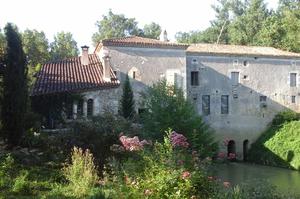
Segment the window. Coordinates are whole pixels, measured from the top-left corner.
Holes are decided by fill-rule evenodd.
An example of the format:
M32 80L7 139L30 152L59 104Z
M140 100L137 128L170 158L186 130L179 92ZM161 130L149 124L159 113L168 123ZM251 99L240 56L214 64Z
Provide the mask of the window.
M192 71L191 74L191 85L194 86L198 86L199 84L199 75L198 71Z
M89 117L93 116L93 107L94 109L93 105L94 105L93 99L89 99L87 102L87 116Z
M73 119L73 105L72 101L68 101L66 104L66 113L67 119Z
M79 117L83 116L83 100L79 100L77 106L77 114Z
M246 66L250 65L249 64L248 61L244 60L246 61L243 61L243 65Z
M229 96L227 95L222 95L221 98L221 114L228 114L229 112Z
M296 87L297 83L297 73L290 73L290 87Z
M296 96L291 96L291 103L296 103Z
M260 96L259 100L261 101L259 102L266 102L267 98L266 96Z
M210 96L208 95L203 95L202 98L202 111L203 115L209 115L210 113Z
M238 85L239 83L239 72L231 72L231 77L232 85Z
M133 71L132 78L135 79L136 79L136 71Z

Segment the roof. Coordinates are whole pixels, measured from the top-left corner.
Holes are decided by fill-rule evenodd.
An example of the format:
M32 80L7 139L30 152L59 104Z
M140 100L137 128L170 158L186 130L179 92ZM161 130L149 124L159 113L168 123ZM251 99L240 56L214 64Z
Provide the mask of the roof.
M100 42L96 48L96 50L99 45L110 46L116 46L135 47L139 47L158 48L170 48L181 49L185 49L189 46L186 44L181 44L168 42L164 41L159 41L161 40L147 38L135 36L129 36L127 37L115 38L109 39L105 39Z
M190 53L212 54L229 55L238 55L255 56L276 57L300 58L300 54L281 50L272 47L250 46L233 45L215 44L192 44L187 48L187 52Z
M103 67L101 63L100 58L95 54L88 54L89 61L89 65L81 65L81 56L48 63L43 65L40 71L37 75L37 79L32 90L31 95L32 96L51 94L66 92L77 92L98 89L102 89L109 88L118 87L120 83L116 78L116 77L112 70L110 71L111 81L105 82L103 78Z

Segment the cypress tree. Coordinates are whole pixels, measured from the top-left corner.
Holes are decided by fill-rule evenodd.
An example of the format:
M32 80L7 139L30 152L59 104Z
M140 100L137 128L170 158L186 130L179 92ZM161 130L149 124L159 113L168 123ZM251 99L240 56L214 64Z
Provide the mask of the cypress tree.
M5 68L4 66L3 87L3 97L2 120L2 135L8 143L9 148L18 145L23 134L24 130L24 116L26 111L27 93L26 74L27 76L26 58L22 46L21 37L16 27L12 24L8 23L5 28L5 35L7 43L6 48L4 60Z
M127 75L124 83L123 90L123 94L121 100L121 113L124 118L131 118L133 117L135 112L134 109L134 102L135 104L133 97L133 92L130 83L128 75Z

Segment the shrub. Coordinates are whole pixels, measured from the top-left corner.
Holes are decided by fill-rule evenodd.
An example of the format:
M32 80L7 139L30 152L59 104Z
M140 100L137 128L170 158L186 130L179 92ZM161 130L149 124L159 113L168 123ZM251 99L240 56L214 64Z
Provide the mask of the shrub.
M217 145L213 138L212 130L203 122L201 117L196 113L195 108L190 102L186 100L183 91L175 86L171 86L167 85L166 81L160 81L148 89L146 93L143 93L143 103L146 110L142 116L142 122L144 126L144 136L153 139L162 141L163 137L163 133L170 128L185 135L189 140L194 148L201 152L201 156L209 156L217 150Z
M277 114L272 121L272 125L280 125L286 122L288 122L298 120L300 119L300 114L290 110L286 110L288 111L284 111Z
M0 163L0 189L7 188L11 187L11 186L13 182L12 180L14 171L13 172L15 165L14 160L10 154L8 154Z
M20 194L25 195L30 193L30 183L27 178L28 178L28 173L29 175L28 171L24 170L22 170L19 175L15 178L14 183L12 189L13 192Z
M124 198L187 198L196 197L207 198L213 194L214 186L215 188L214 182L209 181L205 174L203 168L205 160L200 162L196 153L191 154L187 148L186 139L184 136L175 132L169 132L164 138L163 143L156 142L152 147L150 147L135 151L128 150L131 155L128 159L123 162L117 162L114 160L110 165L112 172L105 175L105 187L110 190L109 196L113 198L123 197ZM174 135L179 138L181 139L174 139Z
M73 152L72 150L71 164L69 164L64 168L64 172L65 176L69 183L69 188L71 189L75 196L84 196L88 195L89 191L93 189L98 180L98 176L97 172L96 167L94 164L94 159L92 154L87 150L83 151L82 149L74 147Z

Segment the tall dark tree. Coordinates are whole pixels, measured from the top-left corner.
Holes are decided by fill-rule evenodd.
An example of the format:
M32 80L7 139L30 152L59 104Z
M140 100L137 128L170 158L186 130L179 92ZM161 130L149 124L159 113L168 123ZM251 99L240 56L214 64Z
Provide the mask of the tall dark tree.
M63 32L63 31L58 33L54 36L54 40L50 45L51 52L50 50L51 58L53 60L59 60L76 56L78 56L79 51L77 47L77 42L73 39L73 35L69 32Z
M27 91L26 77L27 73L26 62L26 58L23 50L22 45L21 37L16 26L8 23L5 28L5 36L7 41L4 62L5 66L4 70L3 85L3 96L2 119L2 135L6 140L9 147L12 147L19 144L19 143L24 131L24 116L26 111Z
M123 90L123 94L121 100L121 113L124 118L128 118L129 119L133 117L135 113L134 107L135 105L132 88L131 87L128 75L127 75L124 83Z

